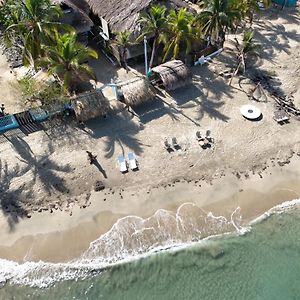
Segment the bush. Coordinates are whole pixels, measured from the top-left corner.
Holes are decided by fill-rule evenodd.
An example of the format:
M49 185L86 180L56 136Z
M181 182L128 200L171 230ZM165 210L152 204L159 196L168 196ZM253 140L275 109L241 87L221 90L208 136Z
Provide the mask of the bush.
M65 93L63 88L56 82L52 82L48 83L44 82L40 82L35 79L31 77L24 77L18 81L19 87L27 105L34 107L38 106L47 107L60 103L63 103L69 100Z

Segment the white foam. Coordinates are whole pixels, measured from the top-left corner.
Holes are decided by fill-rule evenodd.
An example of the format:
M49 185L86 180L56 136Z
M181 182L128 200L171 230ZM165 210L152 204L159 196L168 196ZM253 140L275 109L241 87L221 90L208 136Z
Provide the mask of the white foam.
M179 207L176 213L161 209L157 211L154 215L146 219L136 216L128 216L120 219L114 224L110 230L91 243L89 248L85 251L81 257L73 261L66 263L31 262L19 263L3 259L0 259L0 283L10 282L13 284L18 284L39 287L47 287L58 281L84 278L99 273L105 268L118 264L132 261L162 251L176 250L188 247L196 243L205 243L210 239L234 232L240 234L244 234L250 231L252 225L267 218L273 214L278 214L295 207L300 204L300 199L285 202L272 208L251 222L248 227L241 226L242 222L241 210L238 206L232 213L229 220L223 216L215 216L212 212L206 213L193 203L185 203ZM206 224L207 228L199 228L199 224Z

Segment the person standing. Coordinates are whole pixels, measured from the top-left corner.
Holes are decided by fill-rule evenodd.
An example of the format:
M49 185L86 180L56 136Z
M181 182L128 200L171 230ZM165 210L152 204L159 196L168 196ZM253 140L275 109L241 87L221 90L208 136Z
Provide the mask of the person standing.
M1 108L0 116L4 116L5 114L5 105L3 104L1 104L0 110Z

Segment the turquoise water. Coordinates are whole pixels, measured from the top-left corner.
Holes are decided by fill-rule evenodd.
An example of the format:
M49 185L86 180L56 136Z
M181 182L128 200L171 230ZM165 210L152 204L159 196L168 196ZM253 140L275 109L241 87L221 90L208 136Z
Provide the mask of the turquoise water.
M254 225L251 231L243 236L229 235L202 242L184 249L161 252L132 262L113 267L82 280L63 281L50 288L42 289L6 284L0 291L0 299L159 299L281 299L300 299L300 211L296 209L278 215L274 215L259 224Z

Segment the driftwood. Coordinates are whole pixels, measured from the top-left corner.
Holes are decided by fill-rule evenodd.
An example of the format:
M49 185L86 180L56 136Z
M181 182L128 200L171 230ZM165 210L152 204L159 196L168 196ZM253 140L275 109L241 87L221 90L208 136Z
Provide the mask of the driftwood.
M299 119L300 121L300 109L296 107L293 101L293 97L286 95L281 89L274 87L274 85L270 76L266 75L263 71L259 70L252 69L248 74L249 78L255 83L258 85L258 84L269 93L270 97L274 99L277 107L283 110L288 113L288 114L293 115Z

